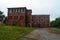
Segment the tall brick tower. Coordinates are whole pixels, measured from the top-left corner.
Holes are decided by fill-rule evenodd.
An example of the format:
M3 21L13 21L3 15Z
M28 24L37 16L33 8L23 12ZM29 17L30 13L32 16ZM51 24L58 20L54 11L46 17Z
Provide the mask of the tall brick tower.
M30 16L29 17L32 16L30 15L31 13L30 10L27 10L27 8L26 7L8 8L8 23L9 25L19 25L19 26L25 26L26 25L26 16L27 16L28 12ZM28 22L28 23L30 23ZM28 11L29 11L29 12Z

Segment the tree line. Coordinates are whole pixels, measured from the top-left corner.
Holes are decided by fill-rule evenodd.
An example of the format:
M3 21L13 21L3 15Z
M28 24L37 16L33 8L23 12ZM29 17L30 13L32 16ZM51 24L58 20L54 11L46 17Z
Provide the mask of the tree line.
M52 20L50 24L52 26L50 27L60 28L60 17L56 18L53 22Z

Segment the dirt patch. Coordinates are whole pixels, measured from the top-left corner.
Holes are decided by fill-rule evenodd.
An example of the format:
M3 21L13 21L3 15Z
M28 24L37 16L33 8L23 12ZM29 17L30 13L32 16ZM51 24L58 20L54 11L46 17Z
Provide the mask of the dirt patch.
M48 32L56 34L60 34L60 29L55 28L51 28L47 30L49 31Z

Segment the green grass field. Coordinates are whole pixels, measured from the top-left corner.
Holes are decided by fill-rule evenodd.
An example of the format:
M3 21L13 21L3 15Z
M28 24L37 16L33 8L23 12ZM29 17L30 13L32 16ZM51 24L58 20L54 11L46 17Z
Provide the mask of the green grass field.
M0 40L16 40L20 37L22 37L35 29L36 28L25 27L13 26L0 25Z

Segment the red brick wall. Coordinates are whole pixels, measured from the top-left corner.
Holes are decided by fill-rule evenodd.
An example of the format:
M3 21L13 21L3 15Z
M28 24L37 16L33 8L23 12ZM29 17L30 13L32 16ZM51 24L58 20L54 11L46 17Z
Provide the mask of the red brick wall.
M12 13L8 14L8 24L11 25L13 24L13 21L16 25L25 26L25 13L17 13L15 14ZM9 20L9 18L10 18L10 19ZM12 18L12 19L11 20L11 18Z
M37 26L44 27L49 27L50 25L50 20L49 15L36 15L34 16L33 14L32 20L33 24L32 22L33 25L39 27ZM37 23L37 21L38 21L38 22Z

